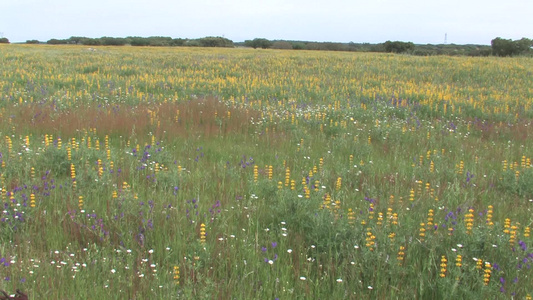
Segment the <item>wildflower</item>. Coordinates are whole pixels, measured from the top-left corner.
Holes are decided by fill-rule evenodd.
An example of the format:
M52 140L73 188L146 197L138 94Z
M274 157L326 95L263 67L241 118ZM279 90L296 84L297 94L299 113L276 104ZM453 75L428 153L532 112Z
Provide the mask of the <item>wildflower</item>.
M511 221L509 218L506 218L504 222L504 230L503 232L507 234L509 234L510 233Z
M469 234L470 234L473 227L474 217L474 210L471 208L470 208L465 216L464 220L466 224L466 229L467 229L466 233Z
M420 241L424 241L425 234L426 228L425 230L425 225L424 223L420 223L420 227L419 232Z
M338 177L336 183L336 189L337 191L341 189L342 183L342 178L340 177Z
M447 265L447 260L445 255L442 255L441 258L441 262L440 267L441 267L439 276L442 278L446 277Z
M475 262L476 260L476 268L478 269L482 269L483 261L482 259L473 258L474 260Z
M520 240L519 241L518 243L522 250L525 251L527 250L527 246L524 241Z
M494 224L492 220L493 214L493 206L489 204L486 217L486 222L487 226L492 227Z
M510 232L509 242L512 248L513 246L514 248L515 241L517 234L518 226L512 224Z
M179 267L180 266L174 266L174 277L173 277L176 284L177 285L179 285L180 274Z
M484 280L484 285L488 285L490 280L491 274L491 264L488 262L485 263L484 277L483 282Z
M201 243L205 243L206 238L206 234L205 225L204 223L201 223L200 228L200 241Z
M404 260L405 254L405 248L404 246L400 246L400 248L398 252L397 258L399 266L400 265L401 265Z
M375 245L375 240L376 238L372 232L371 231L371 227L367 228L366 236L367 236L365 240L366 240L366 247L368 247L370 251L373 251L376 244Z
M433 209L429 209L428 213L427 222L427 227L429 227L433 225L433 221L434 211Z

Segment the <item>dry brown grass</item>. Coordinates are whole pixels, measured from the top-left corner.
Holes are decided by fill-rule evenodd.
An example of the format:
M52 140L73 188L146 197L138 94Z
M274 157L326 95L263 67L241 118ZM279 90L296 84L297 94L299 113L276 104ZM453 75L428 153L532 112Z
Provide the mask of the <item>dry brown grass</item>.
M185 137L193 135L202 135L207 137L246 132L250 128L250 118L258 119L260 112L248 109L231 108L214 98L206 98L176 103L176 102L141 104L135 106L125 105L113 105L101 106L83 105L69 109L57 110L53 107L36 104L23 107L12 107L6 109L12 117L9 125L15 134L25 134L31 133L36 135L53 134L62 138L78 136L82 132L93 130L98 135L112 134L119 136L135 136L141 139L151 134L159 137L164 134L168 137Z

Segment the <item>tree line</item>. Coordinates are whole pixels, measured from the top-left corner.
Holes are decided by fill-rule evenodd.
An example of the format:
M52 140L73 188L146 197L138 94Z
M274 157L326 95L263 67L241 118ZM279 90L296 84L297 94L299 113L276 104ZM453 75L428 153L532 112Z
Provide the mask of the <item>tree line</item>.
M122 46L126 45L137 46L163 46L167 47L172 46L211 47L234 47L233 41L223 37L206 37L195 39L187 39L158 36L146 37L128 37L124 38L118 37L104 37L98 38L78 37L74 36L67 39L50 39L45 43L53 45L69 44L73 45L106 46ZM30 43L34 41L26 41Z
M352 42L348 43L318 42L286 41L282 40L276 41L272 41L262 38L258 38L251 40L247 40L241 44L247 47L267 49L294 49L338 51L377 52L394 53L400 53L423 56L436 55L448 55L453 56L457 55L468 56L488 56L492 55L499 56L533 55L533 40L525 38L518 40L509 40L498 37L492 40L491 46L477 45L465 45L447 44L433 45L429 44L425 45L416 45L412 42L392 41L376 44L367 44L369 43L357 44Z
M120 37L107 37L93 38L73 36L67 39L49 39L46 44L56 45L69 44L73 45L106 46L121 46L125 45L138 46L163 46L167 47L178 46L201 47L246 47L268 49L318 50L332 51L374 52L397 53L425 56L433 55L490 56L515 56L520 55L533 56L533 40L526 38L518 40L505 39L498 37L491 41L491 46L477 45L458 45L452 44L428 45L416 45L412 42L392 41L377 44L359 43L314 42L281 40L270 40L263 38L257 38L238 43L223 37L206 37L195 39L187 39L166 37L162 36L142 37L133 36L124 38ZM39 40L27 40L26 44L41 44ZM0 43L9 43L8 38L0 38Z
M492 40L491 44L493 55L502 56L514 56L519 55L532 54L533 40L527 38L523 38L519 40L503 39L499 37Z

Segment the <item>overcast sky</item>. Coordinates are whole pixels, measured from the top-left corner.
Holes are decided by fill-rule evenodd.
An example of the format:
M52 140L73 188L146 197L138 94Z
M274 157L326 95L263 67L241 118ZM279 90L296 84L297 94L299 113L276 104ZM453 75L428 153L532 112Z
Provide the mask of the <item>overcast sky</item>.
M517 39L524 37L533 38L533 0L364 0L261 0L55 0L0 0L0 36L6 37L12 42L21 42L31 39L43 41L53 38L67 38L71 36L101 37L150 36L154 35L187 38L196 38L208 36L223 36L237 42L258 37L274 39L368 43L377 43L389 40L411 41L418 44L443 44L447 33L447 43L464 44L489 44L494 37Z

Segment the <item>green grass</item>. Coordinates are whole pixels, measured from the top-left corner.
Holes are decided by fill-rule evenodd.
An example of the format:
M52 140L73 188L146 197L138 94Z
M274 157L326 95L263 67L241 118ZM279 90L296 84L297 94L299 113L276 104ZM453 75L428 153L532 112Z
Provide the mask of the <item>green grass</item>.
M18 287L33 299L413 299L530 299L533 292L531 217L532 198L531 77L533 59L422 57L348 53L261 51L231 49L129 48L102 47L90 52L82 47L10 46L0 46L0 138L0 199L3 205L0 227L0 289L13 293ZM201 236L201 224L205 224L206 236Z

